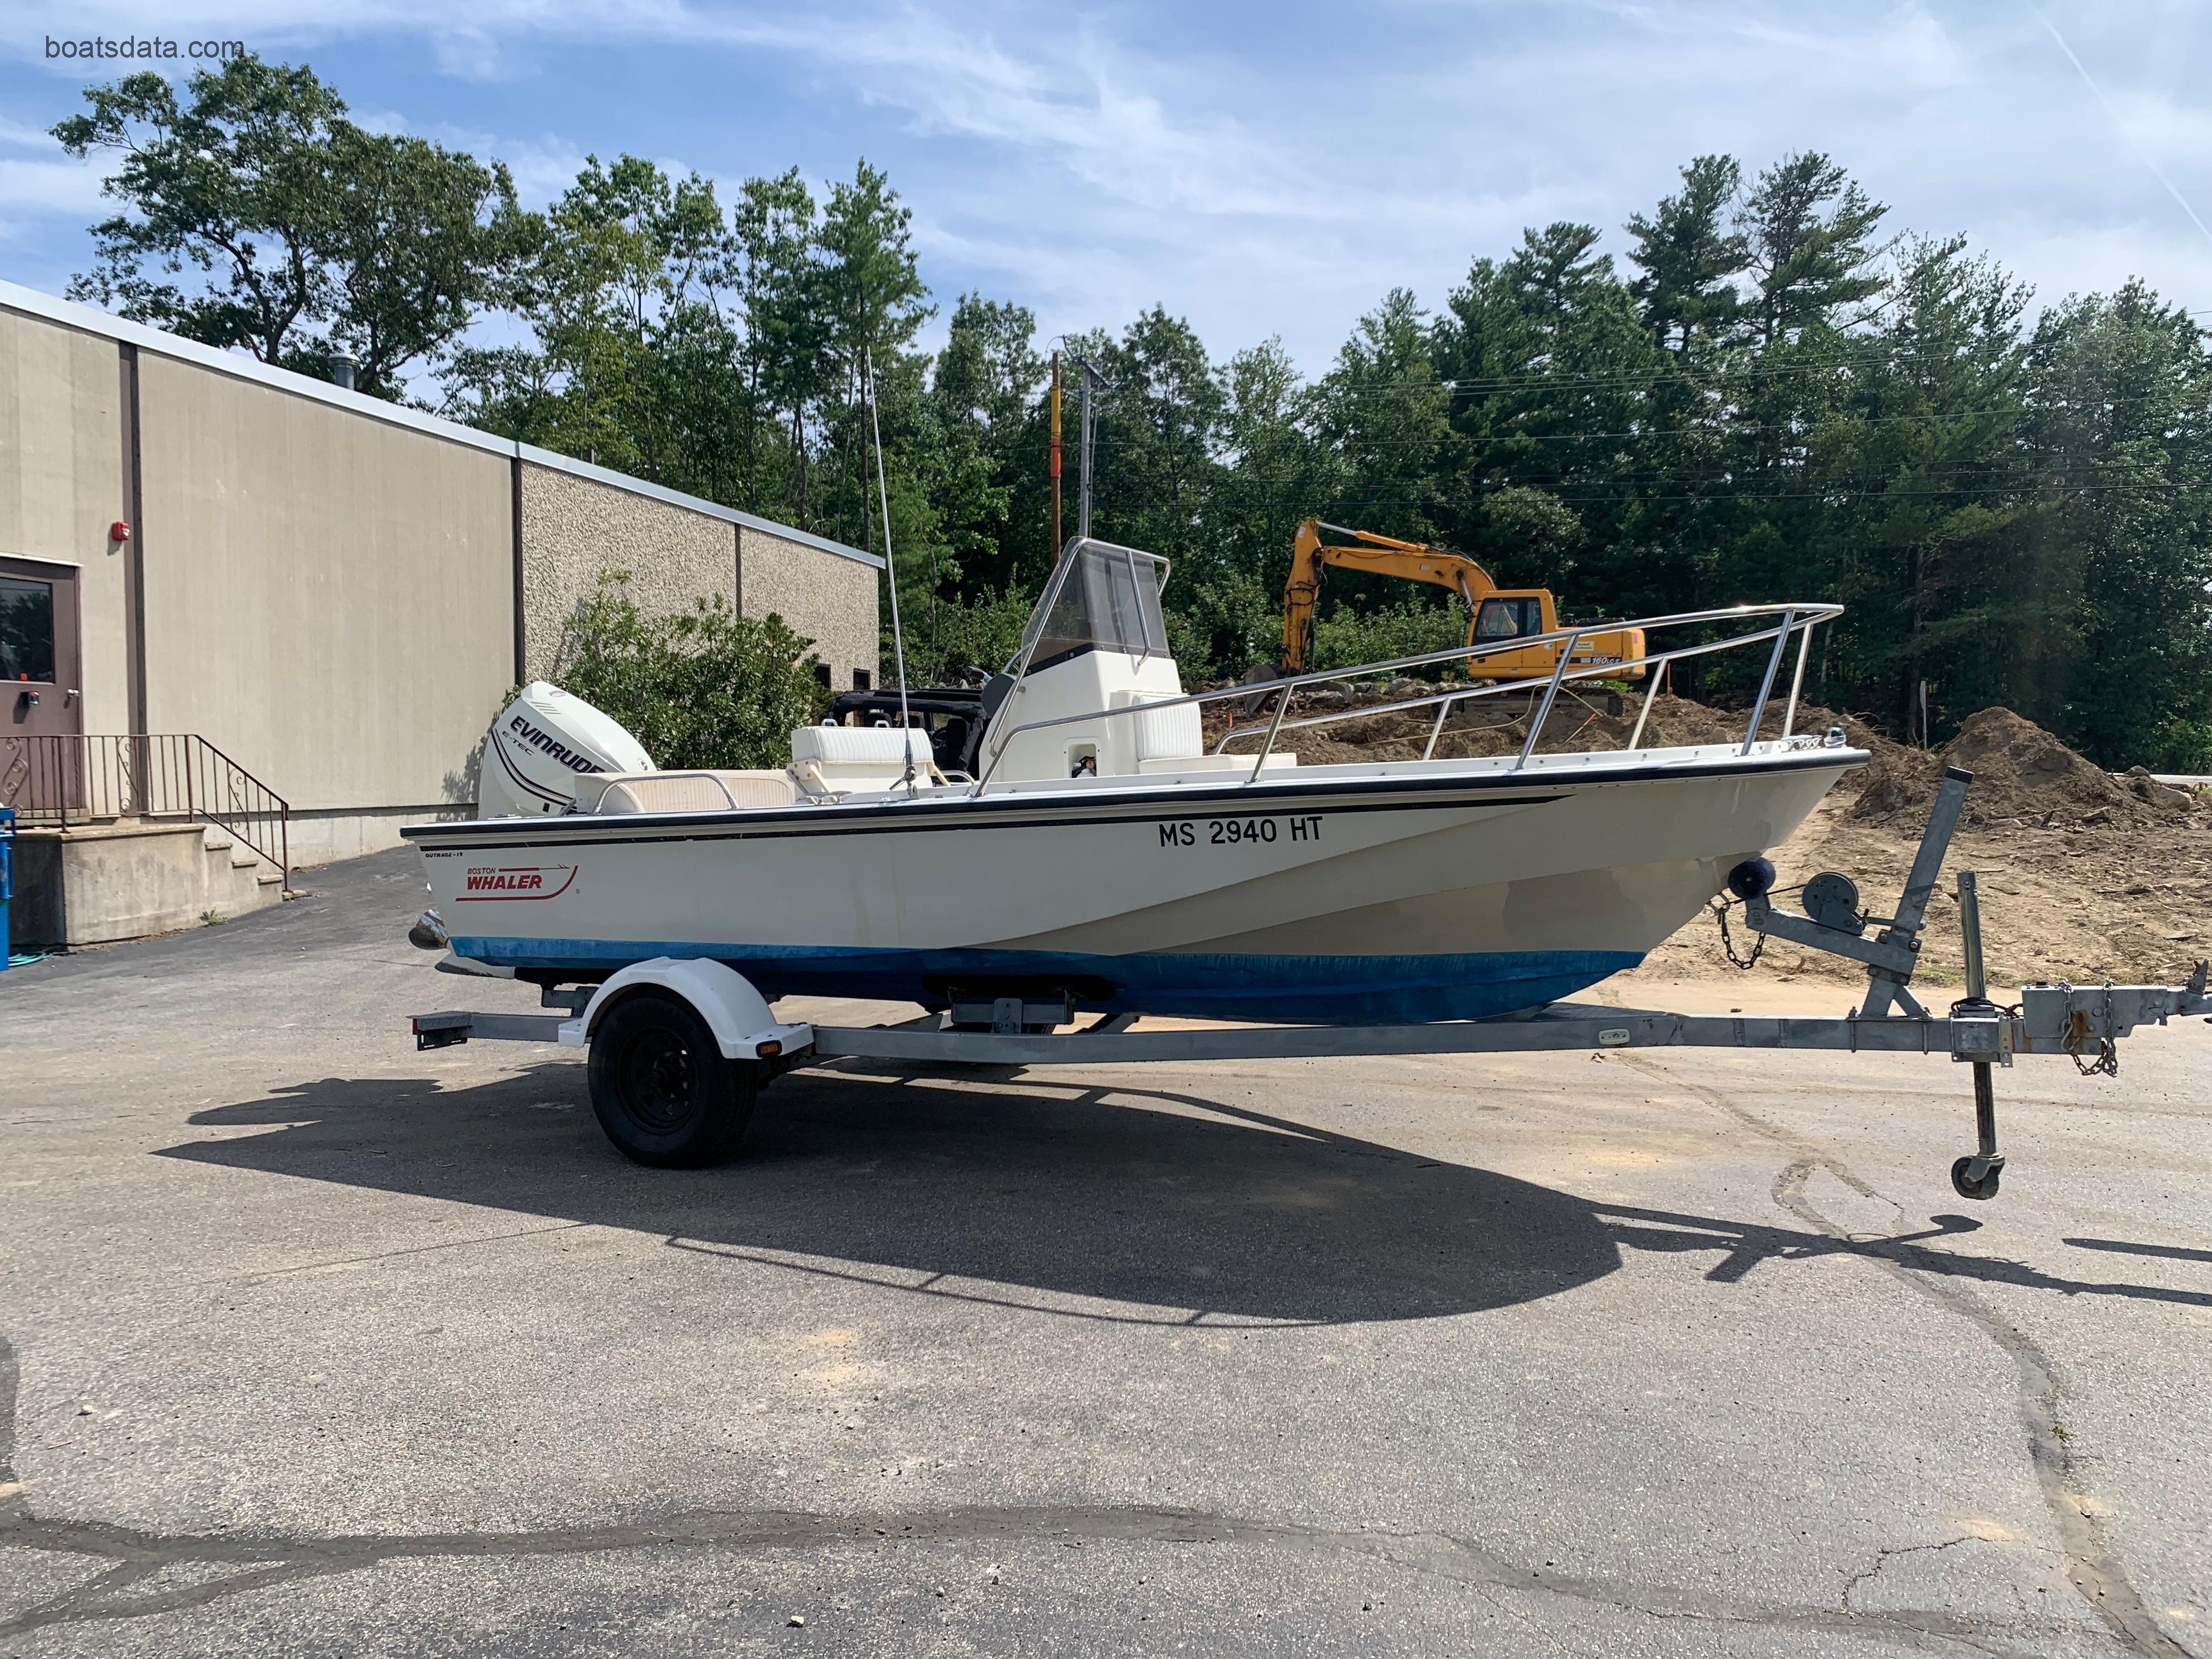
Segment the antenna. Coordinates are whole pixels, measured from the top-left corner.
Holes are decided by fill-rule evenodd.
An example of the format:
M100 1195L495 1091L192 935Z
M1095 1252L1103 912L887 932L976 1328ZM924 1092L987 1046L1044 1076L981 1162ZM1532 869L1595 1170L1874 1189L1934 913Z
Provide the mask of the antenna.
M865 349L869 408L883 520L885 567L890 597L895 659L900 697L902 743L905 747L905 772L901 781L912 794L915 789L908 701L908 685L888 503L887 488L878 416L878 386L873 374L872 346Z
M1109 390L1115 388L1097 368L1082 357L1071 352L1068 357L1083 373L1079 391L1080 447L1080 481L1079 500L1078 537L1087 539L1091 533L1091 509L1093 471L1092 460L1092 388Z
M1061 410L1061 353L1056 349L1053 354L1050 403L1049 475L1051 484L1051 554L1056 563L1063 549L1061 515L1062 439Z

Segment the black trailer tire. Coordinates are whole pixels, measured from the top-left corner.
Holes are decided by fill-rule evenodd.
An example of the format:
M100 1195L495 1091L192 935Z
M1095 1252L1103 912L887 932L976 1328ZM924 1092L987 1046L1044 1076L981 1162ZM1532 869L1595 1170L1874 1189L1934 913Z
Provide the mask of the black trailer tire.
M710 1028L690 1006L671 994L641 990L622 998L599 1019L592 1038L587 1069L594 1112L609 1139L628 1158L653 1167L698 1168L720 1162L733 1151L749 1123L758 1090L757 1066L724 1057Z

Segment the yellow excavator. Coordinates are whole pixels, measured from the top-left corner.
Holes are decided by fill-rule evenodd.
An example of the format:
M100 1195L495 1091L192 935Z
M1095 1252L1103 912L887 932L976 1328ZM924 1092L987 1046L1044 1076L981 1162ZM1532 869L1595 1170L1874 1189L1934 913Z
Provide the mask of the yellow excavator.
M1482 566L1466 555L1309 519L1297 529L1292 564L1285 594L1281 674L1305 672L1310 661L1317 603L1327 566L1332 566L1430 583L1458 594L1468 605L1471 618L1468 643L1472 647L1559 630L1553 595L1546 589L1500 590ZM1557 670L1563 641L1499 651L1468 662L1467 673L1476 681L1547 679ZM1571 666L1577 669L1633 662L1646 652L1643 630L1630 629L1589 634L1577 641ZM1621 669L1620 678L1641 679L1647 671L1638 666ZM1324 543L1323 533L1350 539L1348 543Z

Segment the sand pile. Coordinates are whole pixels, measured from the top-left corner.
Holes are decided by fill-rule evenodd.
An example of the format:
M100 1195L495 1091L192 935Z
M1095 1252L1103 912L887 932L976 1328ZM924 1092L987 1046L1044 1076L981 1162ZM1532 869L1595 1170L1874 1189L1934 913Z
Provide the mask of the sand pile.
M1887 915L1898 896L1945 765L1960 765L1976 775L1933 908L1917 980L1932 1000L1956 994L1963 975L1952 878L1963 868L1980 873L1984 939L1993 982L2181 980L2212 948L2212 795L2162 786L2140 769L2116 779L2018 714L1996 708L1973 715L1940 754L1897 744L1850 715L1801 703L1793 729L1815 732L1838 725L1872 762L1842 781L1789 842L1771 851L1785 889L1829 869L1851 876L1874 913ZM1418 757L1429 738L1433 710L1376 715L1282 733L1277 741L1310 764ZM1641 702L1637 693L1619 700L1562 694L1547 726L1540 752L1625 748ZM1440 757L1515 753L1525 738L1527 710L1495 697L1455 707L1436 749ZM1642 738L1645 747L1741 741L1747 714L1662 695ZM1732 978L1714 918L1702 915L1668 940L1631 979ZM1776 942L1746 979L1832 981L1843 1005L1864 974L1845 962ZM1290 716L1354 709L1436 690L1405 681L1387 691L1347 687L1303 694ZM1231 703L1212 705L1206 724L1208 748L1231 726L1266 723ZM1780 734L1779 706L1762 721L1762 736Z

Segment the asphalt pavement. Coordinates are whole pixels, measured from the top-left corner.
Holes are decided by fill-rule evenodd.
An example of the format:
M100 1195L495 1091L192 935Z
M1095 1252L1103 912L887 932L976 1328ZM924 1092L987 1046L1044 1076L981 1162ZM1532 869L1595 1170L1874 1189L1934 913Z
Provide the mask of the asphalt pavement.
M2212 1655L2212 1031L2197 1021L2126 1043L2117 1080L2026 1060L1997 1081L2010 1164L1995 1203L1960 1200L1945 1172L1972 1139L1966 1070L1940 1058L1690 1053L1158 1066L921 1076L884 1069L794 1073L767 1091L740 1158L703 1172L631 1167L599 1135L575 1054L497 1042L416 1054L404 1018L441 1006L533 1007L526 988L440 976L403 936L423 896L411 852L313 872L309 897L219 927L0 973L0 1656L989 1654Z

